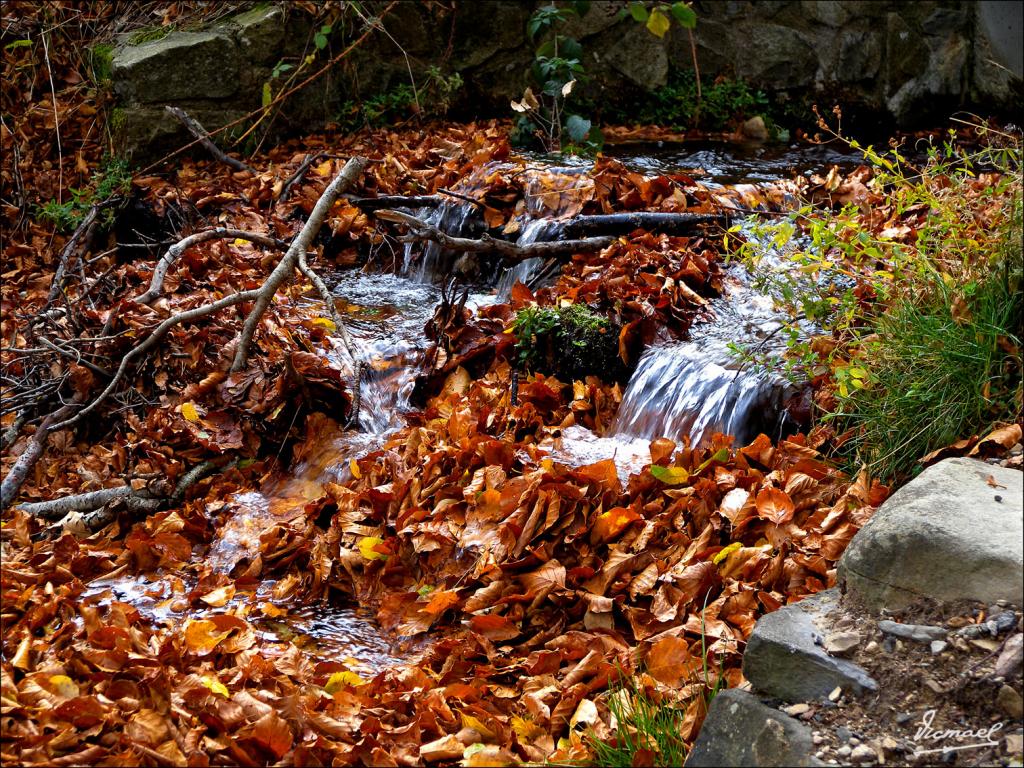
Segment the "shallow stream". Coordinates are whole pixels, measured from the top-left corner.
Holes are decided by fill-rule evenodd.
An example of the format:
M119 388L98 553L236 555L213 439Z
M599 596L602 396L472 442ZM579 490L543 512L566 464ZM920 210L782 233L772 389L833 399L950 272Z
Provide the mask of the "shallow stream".
M740 444L760 431L777 434L782 427L782 401L793 392L783 379L739 365L728 345L779 343L775 335L783 320L773 308L771 299L753 289L751 276L740 267L731 266L724 295L712 303L713 318L693 326L691 340L652 347L642 357L626 389L620 410L609 435L600 437L580 426L568 428L550 450L554 460L580 465L614 457L623 481L649 461L648 442L659 435L698 442L716 430L735 435ZM348 477L350 459L371 451L403 424L421 358L428 345L423 329L441 296L435 282L450 266L451 255L430 244L419 253L407 247L402 276L345 271L329 281L348 328L370 365L361 388L360 428L326 442L280 480L236 495L226 507L217 537L203 561L224 574L257 550L260 535L279 518L289 516L308 501L320 497L325 481L342 482ZM392 645L366 616L349 606L278 606L270 583L206 612L213 613L244 607L267 640L292 641L315 657L349 659L374 672L396 662ZM704 143L692 146L659 147L636 145L611 152L633 169L649 174L690 171L707 186L759 185L836 164L855 166L855 158L820 149L744 148L733 145ZM91 582L86 595L98 602L116 600L131 603L154 622L172 624L204 613L180 604L193 585L174 577L121 576ZM505 300L515 281L531 282L549 271L541 259L526 261L496 276L471 295L470 307ZM519 230L520 244L549 237L552 225L545 213L544 190L537 188L529 197ZM418 213L453 235L467 235L473 206L459 202ZM583 162L556 168L569 185L590 183ZM484 168L456 188L464 194L480 187L493 166ZM553 164L533 156L529 165L550 171Z

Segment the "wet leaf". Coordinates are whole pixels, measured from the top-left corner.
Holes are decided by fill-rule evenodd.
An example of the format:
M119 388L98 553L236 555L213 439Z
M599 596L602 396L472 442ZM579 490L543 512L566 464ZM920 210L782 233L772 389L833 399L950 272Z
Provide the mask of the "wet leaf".
M184 635L185 642L188 650L198 655L207 655L230 634L230 631L219 631L216 624L210 620L201 619L199 620L190 620L185 624Z
M330 677L324 688L328 693L333 694L350 686L360 686L365 685L367 681L356 673L346 670L333 673Z
M196 406L191 402L187 402L181 405L181 414L187 421L194 422L199 422L199 415Z

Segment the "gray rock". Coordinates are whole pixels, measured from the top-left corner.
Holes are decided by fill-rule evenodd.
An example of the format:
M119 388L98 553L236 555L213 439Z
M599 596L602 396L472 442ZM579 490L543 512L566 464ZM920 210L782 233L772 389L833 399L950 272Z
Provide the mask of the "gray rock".
M935 640L930 643L930 650L933 655L937 655L942 653L948 646L948 642L941 640Z
M995 675L1007 679L1021 672L1022 664L1024 664L1024 635L1019 633L1007 639L1000 653L995 666Z
M838 604L839 590L831 589L766 615L758 621L748 641L743 661L743 673L755 689L771 696L794 702L825 698L837 687L854 694L878 689L875 682L859 665L832 657L824 651L821 627Z
M775 87L790 88L812 85L818 68L818 59L814 48L800 32L792 28L776 24L757 23L747 30L749 34L744 55L737 55L735 63L738 77L758 85L771 84Z
M276 4L256 8L233 17L230 22L237 28L237 37L242 53L248 60L259 63L273 64L278 56L284 33L284 9Z
M634 85L646 91L652 91L666 84L668 73L668 57L664 47L652 47L649 42L650 33L641 25L634 24L617 35L617 44L605 50L604 59L612 68L620 73Z
M839 580L851 594L873 609L902 607L923 596L942 601L969 599L988 601L1003 599L1019 605L1024 599L1024 484L1021 471L988 465L972 459L954 458L934 464L888 499L851 542L839 565ZM989 475L1006 488L1001 503L993 501L993 488L986 482Z
M713 701L702 728L685 764L687 768L705 766L816 766L821 764L815 757L811 731L807 726L761 703L756 696L742 690L730 689L718 694Z
M769 133L762 116L754 116L744 122L741 126L740 131L743 137L752 141L759 142L767 141L769 137Z
M240 66L238 48L232 36L226 31L208 32L173 32L163 38L138 45L123 45L115 51L112 62L112 76L115 90L120 98L129 102L146 103L161 103L191 99L223 99L233 96L237 92Z
M826 639L825 648L828 653L835 655L843 655L853 650L859 645L861 638L860 633L849 631L831 633Z
M942 640L947 637L947 630L941 627L924 625L903 624L887 620L878 621L878 627L883 633L923 643L929 643L933 641Z
M845 744L841 746L836 750L837 756L844 759L850 757L853 748Z
M1009 685L1003 685L998 692L996 699L996 705L1006 714L1015 720L1018 720L1024 717L1024 700L1021 695Z

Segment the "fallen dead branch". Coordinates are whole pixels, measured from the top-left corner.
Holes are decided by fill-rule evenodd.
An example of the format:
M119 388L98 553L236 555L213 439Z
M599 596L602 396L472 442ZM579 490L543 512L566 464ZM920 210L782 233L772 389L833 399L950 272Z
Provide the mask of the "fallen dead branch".
M240 340L230 370L235 373L245 367L255 331L278 288L291 278L298 264L299 257L305 253L318 233L328 213L341 194L361 175L368 161L361 157L352 157L321 195L305 225L292 242L287 252L261 287L255 293L255 305L244 322Z
M269 236L240 230L223 228L215 228L190 235L169 248L155 267L149 288L135 299L137 303L149 305L160 295L168 269L175 263L188 248L208 240L229 238L246 240L266 247L283 248L288 247L285 242Z
M437 207L445 201L441 195L412 195L408 196L398 195L385 195L378 197L368 198L348 197L348 202L358 208L369 210L378 210L400 208L407 208L412 209L428 207Z
M536 257L559 256L569 256L576 253L597 251L609 245L615 239L611 237L597 237L573 240L555 241L542 241L523 246L485 234L478 239L452 237L435 226L409 214L398 211L376 211L375 215L377 219L405 225L410 229L409 240L430 240L449 250L462 252L485 253L499 253L511 261L519 261Z
M189 488L200 480L225 466L227 460L202 462L183 475L170 493L160 493L160 489L147 486L141 489L134 489L130 484L111 488L106 488L47 501L21 504L17 507L28 514L47 520L59 520L74 512L103 512L105 507L117 502L129 511L150 513L164 506L180 502ZM109 521L104 514L84 516L82 520L91 530L101 527Z
M70 403L58 409L43 419L24 450L0 485L0 510L4 510L16 496L28 474L42 455L45 450L47 438L52 430L61 425L55 423L74 411L75 403Z
M224 153L211 139L210 135L200 123L180 108L168 105L164 109L183 124L186 128L215 159L237 170L255 173L254 169L243 162Z
M584 235L623 235L638 229L673 235L689 234L698 226L708 224L719 224L727 226L730 218L727 214L709 213L697 213L641 212L578 216L564 222L560 233L568 238Z

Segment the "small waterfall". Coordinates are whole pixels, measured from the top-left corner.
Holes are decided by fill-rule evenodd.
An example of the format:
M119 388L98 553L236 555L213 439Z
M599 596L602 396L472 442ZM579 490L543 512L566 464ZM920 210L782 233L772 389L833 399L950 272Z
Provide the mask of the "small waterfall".
M504 270L499 280L497 288L497 300L503 302L509 300L512 288L517 281L529 286L530 281L543 270L545 259L540 257L535 257L518 262L513 266ZM560 221L549 219L535 219L526 221L516 242L520 246L525 246L536 242L550 240L555 236L560 228Z
M724 345L708 346L690 342L650 348L642 357L624 395L611 434L652 439L664 436L678 441L686 435L695 446L716 432L734 435L738 444L746 443L762 430L772 434L778 428L784 401L791 391L788 383L780 378L751 369L741 368Z
M452 202L444 202L434 208L423 208L415 210L414 215L449 235L456 237L464 236L466 227L476 210L476 206L470 203L452 200ZM443 248L433 241L425 241L417 260L412 260L413 250L412 243L406 243L404 252L405 262L403 266L403 275L422 283L430 283L437 274L446 272L449 265L442 260Z

